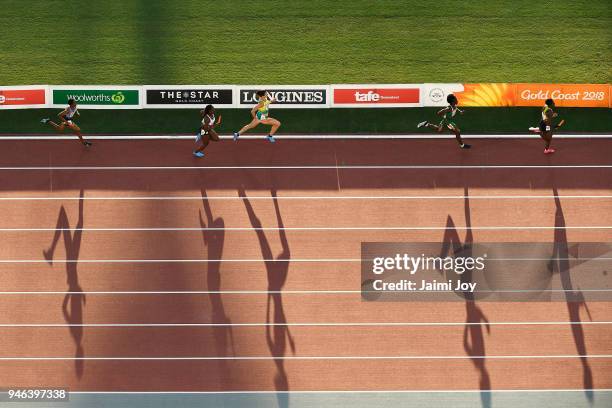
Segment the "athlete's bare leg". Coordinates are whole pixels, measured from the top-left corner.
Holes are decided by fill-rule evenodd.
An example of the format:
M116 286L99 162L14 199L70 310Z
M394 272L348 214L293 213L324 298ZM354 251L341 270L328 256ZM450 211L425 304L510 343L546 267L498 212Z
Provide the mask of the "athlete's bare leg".
M254 128L258 126L259 122L260 123L262 122L258 119L256 118L252 118L254 119L249 123L241 128L238 133L238 135L240 135L248 131L249 130Z
M268 118L261 121L259 122L266 125L272 125L269 135L273 136L281 125L280 121L276 119L272 118Z
M49 120L47 123L51 125L56 131L61 132L64 130L66 125L64 121L60 124L58 124L54 122Z
M87 145L88 142L85 141L82 135L81 130L77 125L73 123L74 124L69 124L67 125L73 132L78 138L82 144Z
M448 128L455 136L460 148L464 149L468 149L471 148L471 145L465 143L462 138L461 136L460 129L457 127L453 126L449 124Z

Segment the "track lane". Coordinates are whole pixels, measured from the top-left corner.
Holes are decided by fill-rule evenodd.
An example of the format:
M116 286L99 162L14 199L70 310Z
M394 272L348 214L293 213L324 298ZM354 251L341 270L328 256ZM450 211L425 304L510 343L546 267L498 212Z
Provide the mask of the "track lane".
M481 380L481 373L470 359L456 360L414 360L306 361L302 360L284 361L283 368L284 375L279 376L274 361L241 361L237 362L201 361L136 361L131 363L124 361L85 361L82 368L83 373L80 379L74 375L75 361L42 362L38 361L24 362L20 361L0 362L0 382L14 384L45 383L49 387L69 387L74 390L102 391L107 390L154 391L158 390L185 391L274 391L281 380L283 384L281 389L294 391L303 390L438 390L442 389L465 390L476 390ZM491 359L486 362L486 372L493 389L583 389L585 385L582 373L582 366L579 359L513 359L497 360ZM588 363L593 380L588 384L597 389L609 389L612 385L609 373L612 368L612 359L594 359ZM513 372L521 375L507 375Z

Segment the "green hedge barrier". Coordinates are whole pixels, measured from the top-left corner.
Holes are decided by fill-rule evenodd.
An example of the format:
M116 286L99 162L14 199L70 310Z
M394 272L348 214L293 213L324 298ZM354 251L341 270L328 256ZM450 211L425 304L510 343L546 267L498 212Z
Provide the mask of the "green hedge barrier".
M439 120L435 113L438 108L404 108L346 109L272 109L272 116L283 122L279 134L382 134L427 133L427 129L417 129L416 124L424 119L434 122ZM140 110L82 110L78 123L85 134L183 134L195 132L200 123L198 109L144 109ZM456 119L464 134L490 134L527 133L528 126L537 126L540 116L540 108L465 108L465 114ZM10 110L0 111L0 135L55 134L50 126L41 125L40 119L44 117L56 118L61 109L34 109L30 110ZM605 108L559 108L560 118L566 119L566 124L558 133L612 133L612 110ZM228 134L250 121L249 109L219 109L218 114L223 114L223 125L218 129L221 134ZM267 127L261 126L252 133L266 133Z

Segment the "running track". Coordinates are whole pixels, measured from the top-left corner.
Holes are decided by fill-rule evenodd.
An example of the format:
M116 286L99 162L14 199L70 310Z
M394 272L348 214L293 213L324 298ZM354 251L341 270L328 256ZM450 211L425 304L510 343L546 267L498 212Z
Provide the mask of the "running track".
M82 391L259 391L612 389L612 303L589 302L590 317L578 303L363 302L359 296L361 241L441 242L455 232L463 241L470 232L475 242L562 242L612 242L612 139L558 139L556 155L543 156L538 139L475 140L473 151L460 151L451 140L280 140L275 145L253 140L212 144L204 161L190 158L191 142L179 140L98 141L89 152L73 141L0 141L0 275L4 284L0 298L0 384L11 386L59 386ZM585 403L593 396L586 390Z

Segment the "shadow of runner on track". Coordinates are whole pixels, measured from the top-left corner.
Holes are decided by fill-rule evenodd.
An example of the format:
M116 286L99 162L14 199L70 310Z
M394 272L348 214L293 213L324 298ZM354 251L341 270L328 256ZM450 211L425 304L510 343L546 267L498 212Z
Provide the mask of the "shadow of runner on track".
M488 336L490 333L490 326L487 318L477 304L473 293L469 292L464 292L466 312L466 323L463 335L463 347L467 354L472 357L471 361L480 374L480 378L479 387L481 391L480 395L482 407L487 408L491 407L491 384L489 375L486 365L485 354L486 356L483 328L483 322ZM471 247L474 241L471 226L471 215L469 201L468 188L464 186L464 206L466 225L466 236L462 244L451 215L447 216L446 231L443 238L443 244L440 256L444 257L450 254L456 254L460 253L462 257L471 257L472 253ZM472 271L466 270L461 276L461 281L466 282L472 282Z
M68 289L62 303L62 312L66 323L77 326L70 326L69 330L76 346L75 361L75 368L78 379L82 378L84 370L84 360L80 359L84 357L84 351L82 343L83 337L83 308L86 302L86 298L78 281L77 265L82 237L83 220L84 192L82 189L80 192L78 222L73 232L71 232L67 214L63 204L60 209L55 232L52 242L48 250L43 250L43 255L49 264L52 264L54 253L61 235L63 235L67 262L65 264L67 277Z
M228 354L228 348L232 349L230 354L235 355L232 326L231 321L226 314L221 294L218 293L221 289L220 261L222 258L225 234L223 217L213 218L212 211L205 190L201 190L202 200L206 221L202 217L202 211L199 212L199 220L201 228L214 228L214 230L202 230L204 245L208 248L207 255L209 261L207 265L207 289L209 292L209 298L211 306L211 322L217 326L213 326L213 334L216 352L216 357L226 357ZM220 384L223 390L227 389L231 382L231 374L226 360L218 360Z
M594 401L592 372L587 357L587 353L583 328L581 323L580 308L584 307L587 313L590 316L583 294L579 289L574 289L571 277L571 268L569 260L570 254L566 228L566 223L557 188L553 186L553 194L555 202L555 220L554 247L552 261L553 270L559 272L562 286L563 287L570 321L572 334L578 355L582 356L580 359L583 370L583 385L586 397L591 405Z
M276 391L284 391L277 394L278 405L282 408L289 407L289 398L287 392L289 388L287 374L285 370L283 357L285 356L288 342L292 352L295 356L295 343L290 333L283 307L281 291L287 279L290 257L290 251L276 195L276 190L271 190L278 224L282 251L276 258L273 257L271 248L263 230L261 222L257 217L245 192L242 188L238 192L239 196L244 198L244 203L252 226L255 230L258 238L266 268L268 281L268 291L266 311L266 339L271 355L275 358L274 362L277 368L277 372L274 380ZM270 308L273 303L273 327L270 329Z

